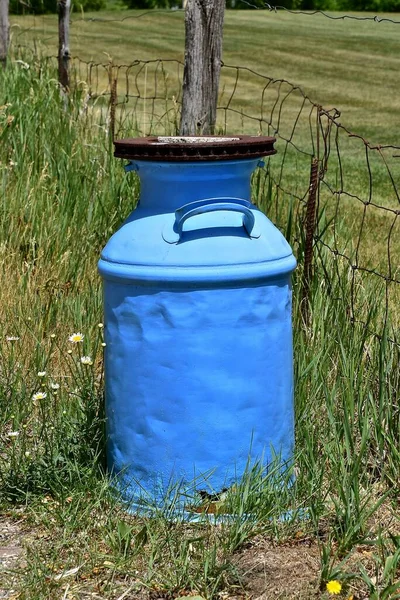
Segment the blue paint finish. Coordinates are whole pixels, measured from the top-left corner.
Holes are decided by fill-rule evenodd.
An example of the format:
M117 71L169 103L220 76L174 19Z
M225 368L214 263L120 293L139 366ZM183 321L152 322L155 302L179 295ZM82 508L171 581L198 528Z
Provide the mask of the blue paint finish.
M139 504L143 498L162 506L170 486L179 485L181 505L190 504L185 495L193 495L193 488L216 492L230 486L241 477L249 463L260 460L267 465L276 453L285 461L291 461L294 441L291 306L290 274L296 265L291 249L282 235L256 207L250 204L250 176L259 159L204 163L175 163L134 161L141 180L140 204L105 247L98 266L104 282L106 398L108 467L117 477L118 485L127 501Z

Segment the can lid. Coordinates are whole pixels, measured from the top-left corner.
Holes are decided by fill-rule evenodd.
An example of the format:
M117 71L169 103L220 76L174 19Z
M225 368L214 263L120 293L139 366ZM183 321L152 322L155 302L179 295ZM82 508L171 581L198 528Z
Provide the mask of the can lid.
M274 144L277 139L267 136L236 135L232 136L158 136L122 139L114 142L115 148L114 157L135 160L182 162L183 161L199 161L234 160L252 158L276 154Z

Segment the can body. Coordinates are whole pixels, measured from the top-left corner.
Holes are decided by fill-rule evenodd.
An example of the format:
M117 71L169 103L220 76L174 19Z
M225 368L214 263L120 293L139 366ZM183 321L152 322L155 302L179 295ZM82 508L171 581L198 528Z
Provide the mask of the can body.
M98 266L104 279L105 365L108 468L115 475L122 495L136 506L146 502L162 507L172 495L188 505L195 490L216 494L238 481L248 466L259 460L267 466L277 454L284 464L291 459L294 444L291 303L290 275L295 266L295 260L285 239L266 217L253 206L249 209L251 173L258 164L254 159L208 164L137 163L141 184L140 204L107 245Z

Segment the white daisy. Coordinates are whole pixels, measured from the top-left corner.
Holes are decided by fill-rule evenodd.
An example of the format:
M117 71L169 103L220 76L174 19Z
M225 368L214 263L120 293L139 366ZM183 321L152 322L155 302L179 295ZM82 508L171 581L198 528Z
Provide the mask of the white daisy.
M76 344L77 343L83 342L84 336L82 333L78 332L73 334L68 337L69 342Z

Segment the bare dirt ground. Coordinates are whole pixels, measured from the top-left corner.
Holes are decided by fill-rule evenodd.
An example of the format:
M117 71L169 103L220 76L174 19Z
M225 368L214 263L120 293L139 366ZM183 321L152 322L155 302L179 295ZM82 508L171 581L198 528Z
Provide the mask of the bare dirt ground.
M317 545L306 540L300 541L296 544L273 544L270 540L266 540L261 537L256 539L236 557L235 564L243 574L243 582L250 597L255 600L283 599L288 600L296 599L307 600L318 597L318 576L320 563Z
M18 566L22 566L24 561L24 542L26 534L22 529L18 521L8 519L7 517L0 517L0 600L11 600L17 597L13 585L16 580L17 575L15 572Z
M243 587L236 593L232 591L220 594L222 600L244 599L261 600L290 600L294 599L309 600L319 597L318 584L319 556L316 544L306 539L294 543L276 544L261 537L256 538L235 556L233 562L242 576ZM19 573L26 567L25 554L27 546L35 535L35 531L27 531L25 519L17 520L2 516L0 523L0 600L15 600L19 599L18 586ZM127 589L127 595L123 594L125 600L154 597L154 593L130 593ZM96 599L103 596L95 594ZM82 597L87 598L86 592Z

